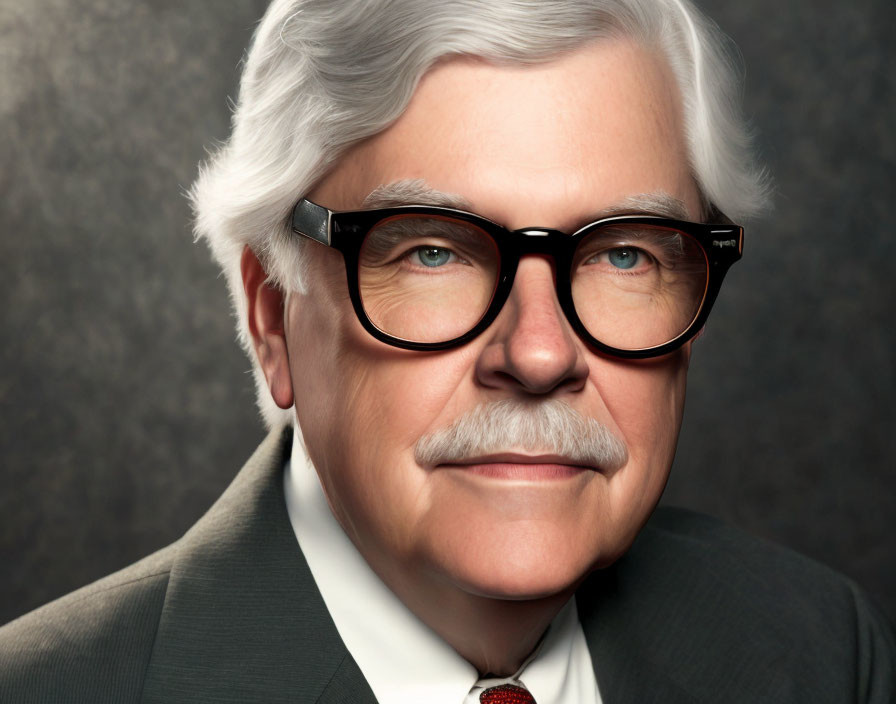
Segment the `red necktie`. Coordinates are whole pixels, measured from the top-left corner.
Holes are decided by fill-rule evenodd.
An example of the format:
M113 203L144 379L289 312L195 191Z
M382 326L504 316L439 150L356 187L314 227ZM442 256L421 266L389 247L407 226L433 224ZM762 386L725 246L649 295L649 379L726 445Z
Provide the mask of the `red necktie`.
M506 684L485 689L480 695L480 704L537 704L529 691L522 687L510 684Z

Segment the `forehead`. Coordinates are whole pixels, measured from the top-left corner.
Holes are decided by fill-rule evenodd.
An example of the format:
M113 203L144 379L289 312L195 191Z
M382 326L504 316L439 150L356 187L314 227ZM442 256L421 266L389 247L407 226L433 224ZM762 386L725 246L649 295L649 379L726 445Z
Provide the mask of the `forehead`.
M610 40L592 44L546 63L531 65L496 65L480 59L457 57L441 61L422 79L404 114L386 130L354 147L310 196L333 209L358 208L373 189L393 182L419 178L440 191L462 195L476 211L510 226L542 224L567 228L586 215L644 193L663 193L684 201L693 215L699 206L688 166L680 104L672 73L661 57L630 40Z

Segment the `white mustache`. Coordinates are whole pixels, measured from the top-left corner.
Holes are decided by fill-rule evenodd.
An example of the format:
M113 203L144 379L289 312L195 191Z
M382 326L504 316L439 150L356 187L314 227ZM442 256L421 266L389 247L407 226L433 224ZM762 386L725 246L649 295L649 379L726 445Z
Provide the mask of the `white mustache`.
M553 400L529 403L509 399L480 405L460 417L447 427L420 438L414 448L417 464L430 467L442 464L459 464L485 456L519 450L542 454L558 455L569 459L573 464L615 470L623 466L628 458L626 446L607 428L595 419L584 416L563 401Z

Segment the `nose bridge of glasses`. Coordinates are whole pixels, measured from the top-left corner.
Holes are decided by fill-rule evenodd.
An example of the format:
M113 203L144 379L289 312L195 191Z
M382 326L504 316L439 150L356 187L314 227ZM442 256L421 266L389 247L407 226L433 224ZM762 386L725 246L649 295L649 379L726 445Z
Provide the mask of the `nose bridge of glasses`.
M565 248L571 240L570 235L552 228L536 227L526 227L509 232L509 239L515 255L514 262L520 262L523 256L535 256L546 257L551 270L554 288L558 285L558 264L563 261L562 256ZM559 289L556 294L559 299L563 298Z
M510 232L512 244L521 256L526 255L543 254L555 257L569 241L570 236L556 229L539 227L527 227Z

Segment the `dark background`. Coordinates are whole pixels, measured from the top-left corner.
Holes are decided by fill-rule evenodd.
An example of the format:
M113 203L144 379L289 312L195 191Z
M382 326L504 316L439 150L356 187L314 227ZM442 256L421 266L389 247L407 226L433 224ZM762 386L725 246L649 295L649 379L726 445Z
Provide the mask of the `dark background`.
M265 433L255 410L250 366L235 342L224 283L203 247L193 244L184 194L207 147L226 137L242 52L266 3L260 0L127 3L120 0L0 0L0 335L0 623L140 558L180 536L223 490ZM857 579L896 620L896 543L892 534L896 509L896 384L894 380L894 201L896 5L890 0L754 0L747 2L703 0L699 3L742 48L746 65L745 106L756 127L761 154L777 181L776 213L749 226L745 259L732 270L706 334L695 348L684 431L665 501L697 508L808 554Z

